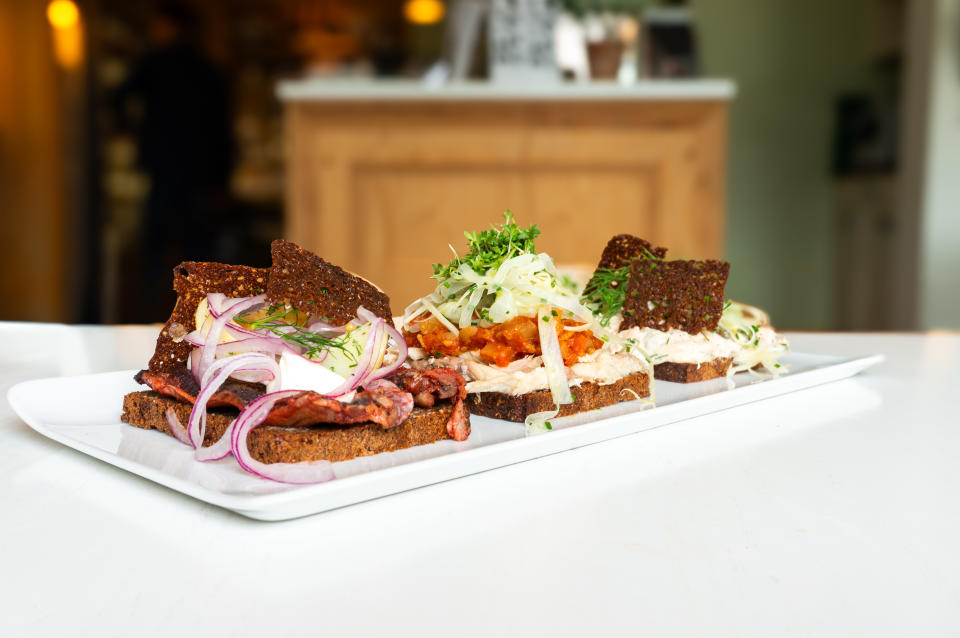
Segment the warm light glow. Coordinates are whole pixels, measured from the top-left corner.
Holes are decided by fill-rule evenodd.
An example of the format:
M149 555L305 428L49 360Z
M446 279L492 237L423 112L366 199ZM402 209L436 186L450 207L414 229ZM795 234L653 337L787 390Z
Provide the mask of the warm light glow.
M445 4L439 0L407 0L404 6L404 15L407 20L414 24L427 25L436 23L443 19L445 12Z
M82 65L84 58L84 31L78 6L71 0L52 0L47 6L47 18L53 30L53 39L54 56L58 64L65 69L77 69Z
M79 19L79 11L77 5L71 0L52 0L47 7L47 16L50 23L53 28L59 30L67 30L77 26Z

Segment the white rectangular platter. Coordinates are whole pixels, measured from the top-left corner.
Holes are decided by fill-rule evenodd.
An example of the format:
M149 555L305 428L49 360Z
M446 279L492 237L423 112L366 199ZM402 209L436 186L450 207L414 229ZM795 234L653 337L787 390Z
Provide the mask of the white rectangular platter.
M165 434L135 428L119 421L123 395L143 388L133 381L134 370L80 376L51 378L23 382L10 389L7 400L16 412L28 425L42 435L101 460L201 500L259 520L282 520L308 515L572 449L853 376L884 359L881 355L852 359L822 355L791 353L783 361L791 372L776 379L742 372L734 377L684 385L659 381L654 384L656 407L647 402L633 401L552 421L553 431L526 437L524 425L476 416L471 418L472 432L468 442L443 441L405 450L334 463L336 479L319 485L295 486L270 482L243 472L231 457L215 462L195 462L191 449Z

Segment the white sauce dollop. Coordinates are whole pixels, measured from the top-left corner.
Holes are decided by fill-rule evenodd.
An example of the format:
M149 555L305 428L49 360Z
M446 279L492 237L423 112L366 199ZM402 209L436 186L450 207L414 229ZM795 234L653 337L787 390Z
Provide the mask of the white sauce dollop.
M325 395L344 383L345 378L331 371L322 365L290 352L284 352L280 357L279 363L280 373L279 378L272 381L267 385L267 392L272 392L284 390L311 390ZM348 403L353 397L354 392L337 399Z
M654 363L672 362L681 363L705 363L718 358L733 358L741 349L740 345L713 332L707 332L692 334L679 330L660 331L655 329L634 327L620 332L621 337L635 340L638 346L650 355Z

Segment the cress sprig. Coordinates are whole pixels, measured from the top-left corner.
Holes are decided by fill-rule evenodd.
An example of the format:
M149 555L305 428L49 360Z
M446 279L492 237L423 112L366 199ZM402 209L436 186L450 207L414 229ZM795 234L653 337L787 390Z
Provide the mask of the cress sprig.
M581 299L584 304L599 316L599 323L604 327L608 326L610 321L617 313L621 312L626 299L626 291L631 266L627 265L620 268L598 268L586 286ZM652 269L656 262L665 261L643 246L640 254L635 258L650 262Z
M582 298L583 303L599 317L599 323L604 327L608 326L611 318L621 311L626 299L626 290L630 269L629 265L621 268L598 268L585 288Z
M456 258L446 265L433 264L434 278L440 280L445 279L462 264L466 264L478 274L484 274L490 270L497 268L505 261L522 253L536 253L534 240L541 234L536 223L525 229L517 225L511 211L507 210L504 214L504 222L499 228L494 226L490 229L476 233L464 232L470 250L465 256Z

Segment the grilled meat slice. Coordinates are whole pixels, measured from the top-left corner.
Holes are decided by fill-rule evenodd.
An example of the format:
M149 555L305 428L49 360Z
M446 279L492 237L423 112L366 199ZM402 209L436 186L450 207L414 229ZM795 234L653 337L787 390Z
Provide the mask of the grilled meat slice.
M448 368L437 368L426 370L420 370L407 367L402 367L387 378L401 389L412 393L415 403L422 407L432 407L438 399L453 399L454 410L447 424L447 432L454 440L461 441L466 440L471 432L464 401L467 395L464 378L455 370Z
M173 398L182 403L193 404L201 389L189 370L183 368L165 372L152 372L148 370L142 370L133 378L139 383L146 385L160 394ZM265 393L262 385L228 381L207 401L207 408L232 407L241 410L249 403Z

